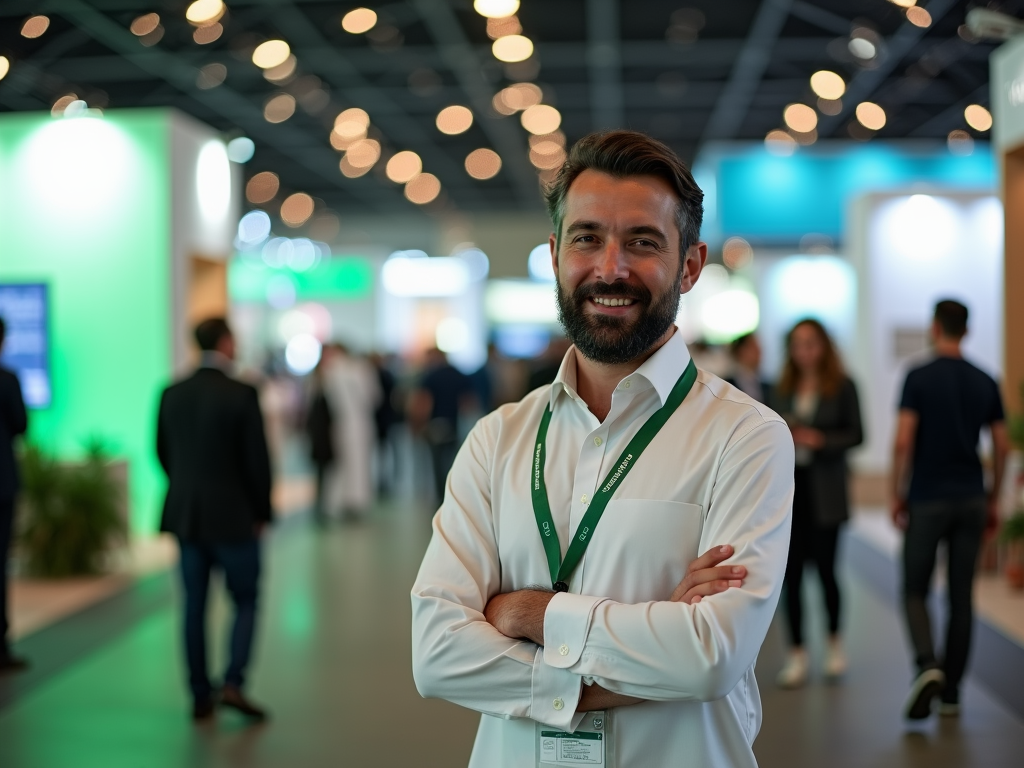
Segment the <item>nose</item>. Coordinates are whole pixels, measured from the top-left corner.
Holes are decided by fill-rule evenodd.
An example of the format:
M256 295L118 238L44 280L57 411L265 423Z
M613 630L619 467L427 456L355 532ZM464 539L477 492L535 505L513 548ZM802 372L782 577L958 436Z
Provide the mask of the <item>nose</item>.
M616 239L609 239L602 250L595 266L595 277L601 281L610 284L618 280L625 280L629 274L626 251Z

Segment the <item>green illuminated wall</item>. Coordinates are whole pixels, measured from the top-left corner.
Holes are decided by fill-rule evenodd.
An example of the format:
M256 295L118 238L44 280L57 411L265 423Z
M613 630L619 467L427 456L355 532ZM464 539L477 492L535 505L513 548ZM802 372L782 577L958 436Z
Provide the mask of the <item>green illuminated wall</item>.
M30 414L30 440L70 460L81 453L84 442L93 436L103 439L119 457L128 459L132 529L138 532L155 530L164 481L153 451L156 409L160 391L171 377L172 349L170 111L157 110L107 113L102 119L55 119L44 113L0 115L0 282L46 282L50 288L52 407Z

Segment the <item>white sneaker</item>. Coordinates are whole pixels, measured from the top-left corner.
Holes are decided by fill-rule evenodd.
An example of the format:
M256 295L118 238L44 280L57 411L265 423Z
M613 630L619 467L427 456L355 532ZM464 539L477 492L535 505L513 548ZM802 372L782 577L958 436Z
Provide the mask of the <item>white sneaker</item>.
M839 636L833 636L828 641L828 646L825 659L824 670L826 677L833 679L840 678L846 673L848 665L847 658Z
M787 689L794 689L802 687L806 682L808 674L809 665L807 652L802 649L792 649L789 654L786 663L777 676L777 684L781 687Z

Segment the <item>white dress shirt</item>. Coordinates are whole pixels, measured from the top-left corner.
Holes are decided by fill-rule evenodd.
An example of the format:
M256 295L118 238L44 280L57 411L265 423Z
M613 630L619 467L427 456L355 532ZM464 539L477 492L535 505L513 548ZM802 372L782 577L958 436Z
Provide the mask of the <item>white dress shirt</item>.
M626 445L652 413L662 405L690 358L678 331L658 351L616 386L607 418L600 423L576 392L576 350L570 348L554 383L492 413L477 424L460 451L449 476L445 498L433 522L433 536L412 591L414 676L421 695L445 699L483 713L470 763L471 768L521 767L535 765L535 723L572 731L583 717L575 713L582 685L595 682L612 691L647 700L643 703L609 711L617 768L673 766L740 768L757 765L751 748L762 718L753 667L779 599L787 557L793 489L794 446L787 425L773 412L711 374L701 371L690 393L619 484L565 593L554 596L545 613L544 646L507 638L487 623L482 612L491 596L533 586L549 587L551 578L531 503L532 456L542 410L552 406L545 470L551 510L563 554L593 495ZM749 568L745 584L691 605L667 601L693 559L716 545L734 545L733 562Z

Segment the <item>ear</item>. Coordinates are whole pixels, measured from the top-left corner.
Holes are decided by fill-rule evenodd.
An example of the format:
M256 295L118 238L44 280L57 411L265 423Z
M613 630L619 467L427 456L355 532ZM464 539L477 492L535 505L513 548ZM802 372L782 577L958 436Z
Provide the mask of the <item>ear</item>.
M698 242L690 247L685 254L684 259L680 289L681 294L688 293L695 285L706 262L707 256L707 244L704 242Z
M556 277L558 273L557 248L557 239L555 233L552 232L549 236L549 245L552 262L552 267Z

